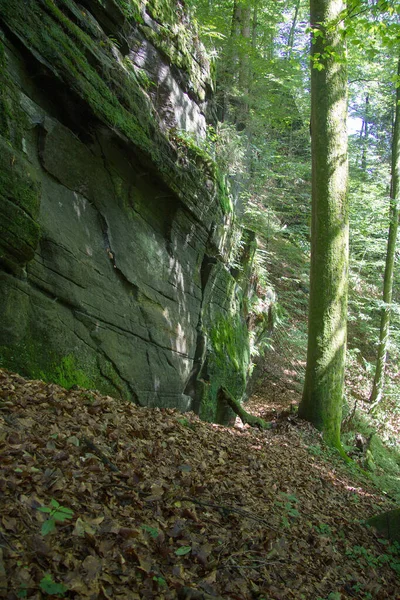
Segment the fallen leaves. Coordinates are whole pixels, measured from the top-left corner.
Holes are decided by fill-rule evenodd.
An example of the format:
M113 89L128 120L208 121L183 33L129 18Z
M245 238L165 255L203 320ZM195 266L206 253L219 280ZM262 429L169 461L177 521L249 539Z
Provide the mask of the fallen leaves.
M145 409L86 390L64 390L56 385L30 380L0 370L0 451L2 455L0 541L0 597L12 600L19 598L152 599L166 600L176 598L289 599L344 598L397 598L396 574L389 564L373 563L372 557L385 551L373 532L360 525L360 520L389 505L377 492L349 479L340 462L328 464L308 451L308 446L319 444L318 434L308 425L281 420L276 429L267 432L210 425L187 413L184 417L175 410ZM366 554L352 552L355 546L369 549Z

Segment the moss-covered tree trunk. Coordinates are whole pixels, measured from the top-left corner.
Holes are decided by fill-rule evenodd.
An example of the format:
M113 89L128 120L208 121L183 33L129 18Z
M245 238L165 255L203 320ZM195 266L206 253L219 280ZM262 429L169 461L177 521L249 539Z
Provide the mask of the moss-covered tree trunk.
M312 49L311 94L312 176L312 217L310 291L307 365L303 395L299 410L299 416L311 422L322 431L325 439L330 445L340 448L340 430L344 377L346 338L348 270L347 139L346 123L347 103L347 84L346 53L340 15L345 6L343 0L311 0L311 26L313 30Z
M398 87L396 93L396 107L394 128L392 146L392 175L390 199L390 222L384 275L383 298L383 306L381 312L380 332L377 361L372 391L370 401L372 402L371 411L381 402L384 386L384 375L385 371L391 311L393 276L399 216L400 178L400 88ZM400 78L400 58L398 64L398 75Z

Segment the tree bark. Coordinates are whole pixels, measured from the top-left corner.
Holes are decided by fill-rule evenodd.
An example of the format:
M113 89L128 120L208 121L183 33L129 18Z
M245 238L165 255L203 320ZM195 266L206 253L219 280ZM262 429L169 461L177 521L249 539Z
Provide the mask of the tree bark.
M311 105L312 159L312 213L310 287L307 363L303 395L299 410L299 416L311 422L322 431L327 443L341 450L340 429L343 395L347 324L348 254L348 218L347 181L348 177L346 120L347 116L347 81L346 52L341 20L339 16L346 4L341 0L311 0L311 26L314 31L312 42Z
M377 361L372 391L370 398L371 405L370 412L376 408L382 399L384 386L384 379L390 323L394 267L399 214L400 182L400 88L397 86L396 95L396 107L392 146L392 172L390 202L390 220L384 277L383 296L383 305L381 313L380 331ZM398 64L398 76L400 76L400 58Z

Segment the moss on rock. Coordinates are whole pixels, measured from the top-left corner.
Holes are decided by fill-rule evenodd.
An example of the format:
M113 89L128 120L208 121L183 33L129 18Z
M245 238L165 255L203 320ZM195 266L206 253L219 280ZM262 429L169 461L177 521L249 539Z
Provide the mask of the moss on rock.
M79 385L134 399L136 391L155 399L162 397L158 386L174 383L171 403L182 394L191 366L200 318L208 346L206 367L194 384L203 401L201 412L209 420L225 421L230 414L218 401L218 390L224 385L237 397L243 396L250 359L242 290L227 266L232 223L223 217L233 210L226 182L210 155L187 135L179 146L171 133L173 126L163 118L174 102L196 112L189 126L201 136L204 131L204 99L211 84L207 61L179 1L166 0L114 0L105 3L94 0L36 0L24 3L0 0L1 21L23 49L20 56L9 43L5 51L0 39L0 259L5 266L0 287L0 364L28 376L39 377L68 386ZM157 104L152 87L155 76L151 69L139 71L140 49L168 72L169 83ZM93 301L91 294L100 277L113 281L123 297L121 315L114 316L113 286L105 303ZM27 123L20 104L25 84L17 69L25 59L35 74L23 104L32 122ZM199 272L204 250L219 264L207 286ZM133 334L140 340L140 365L132 376L129 362L137 347L125 343ZM158 305L141 307L136 300L148 286ZM130 231L120 224L126 218L133 225ZM6 55L14 61L7 76ZM146 188L142 176L157 183ZM41 202L42 235L37 221ZM71 221L77 225L71 236L67 228ZM114 162L126 161L119 171ZM42 179L43 198L37 175ZM130 55L139 52L136 63ZM155 272L148 273L147 261Z
M136 76L126 68L115 44L104 43L104 34L95 38L89 35L69 17L70 11L67 0L61 0L56 4L50 0L40 0L28 4L10 3L6 0L0 0L0 12L7 26L21 39L26 46L55 77L86 102L95 116L111 128L120 132L137 148L151 158L164 180L171 189L197 212L204 211L204 204L212 205L214 214L218 205L215 201L215 194L222 189L220 183L209 190L207 183L210 177L209 171L202 163L198 166L177 161L176 153L159 124L157 114ZM173 34L171 29L155 34L149 27L147 33L157 47L168 35L170 39ZM203 206L199 207L198 196L200 186L203 190ZM167 56L174 65L180 63L172 54ZM179 66L190 71L190 65L184 61ZM197 76L203 80L207 75L207 70ZM158 42L153 41L154 35L159 37ZM179 36L176 44L175 49L181 42Z
M23 266L32 259L40 237L40 227L37 222L40 205L40 184L33 168L19 152L11 147L5 140L0 137L0 261L10 269L14 265Z

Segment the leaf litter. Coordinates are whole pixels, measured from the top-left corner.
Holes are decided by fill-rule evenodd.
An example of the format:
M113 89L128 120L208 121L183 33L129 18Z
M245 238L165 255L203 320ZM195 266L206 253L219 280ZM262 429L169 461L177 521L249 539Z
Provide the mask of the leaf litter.
M323 458L320 435L310 425L290 416L276 420L275 428L263 432L246 427L225 427L200 421L192 412L184 415L173 409L148 409L80 388L69 390L0 370L0 500L0 597L12 600L19 598L146 599L293 599L400 598L398 563L390 559L387 543L363 524L363 520L394 505L360 476L351 477L337 457Z

